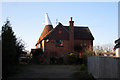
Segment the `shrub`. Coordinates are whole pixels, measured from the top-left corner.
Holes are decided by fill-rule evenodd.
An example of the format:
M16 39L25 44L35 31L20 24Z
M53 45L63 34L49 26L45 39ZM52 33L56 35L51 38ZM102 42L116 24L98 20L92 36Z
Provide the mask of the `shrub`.
M67 55L67 60L68 64L76 64L77 58L77 56L73 53L71 53Z
M81 71L85 71L86 69L85 63L84 65L83 63L80 67L80 68Z
M95 80L95 78L91 75L93 74L89 74L87 71L85 64L82 64L78 69L77 67L77 72L75 72L72 74L73 78L77 78L80 79L78 78L85 80Z

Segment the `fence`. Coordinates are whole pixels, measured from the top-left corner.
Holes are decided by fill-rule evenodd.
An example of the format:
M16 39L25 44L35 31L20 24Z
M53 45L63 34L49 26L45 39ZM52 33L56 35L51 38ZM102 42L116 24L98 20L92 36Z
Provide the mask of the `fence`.
M88 72L92 74L95 78L119 78L120 80L120 57L112 57L98 56L90 56L92 57L88 57Z

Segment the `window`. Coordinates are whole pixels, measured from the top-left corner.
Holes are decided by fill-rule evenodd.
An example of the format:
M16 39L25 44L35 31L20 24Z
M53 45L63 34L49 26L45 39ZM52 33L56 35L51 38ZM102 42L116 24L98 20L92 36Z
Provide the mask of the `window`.
M48 44L49 40L49 39L47 39L46 41Z
M63 47L64 45L63 44L63 40L56 40L56 47Z

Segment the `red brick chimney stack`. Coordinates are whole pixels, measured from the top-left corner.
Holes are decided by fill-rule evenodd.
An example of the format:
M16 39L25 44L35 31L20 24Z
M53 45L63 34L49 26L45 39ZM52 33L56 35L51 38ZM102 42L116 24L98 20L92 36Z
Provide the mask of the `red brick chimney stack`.
M70 50L69 48L70 52L74 52L74 21L72 21L72 17L70 17L69 26L69 40Z

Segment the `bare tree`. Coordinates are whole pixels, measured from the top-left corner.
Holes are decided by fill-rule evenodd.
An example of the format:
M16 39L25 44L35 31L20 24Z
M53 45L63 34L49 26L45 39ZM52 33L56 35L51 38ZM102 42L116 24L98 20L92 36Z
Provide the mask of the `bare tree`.
M93 47L93 51L94 51L96 55L98 55L102 53L103 53L103 48L99 45L97 45Z
M104 44L102 47L105 53L106 52L114 52L114 44L108 43L110 44Z
M108 52L114 52L114 44L109 43L107 44L101 45L97 45L93 47L94 52L95 50L96 55L100 55L101 53Z

